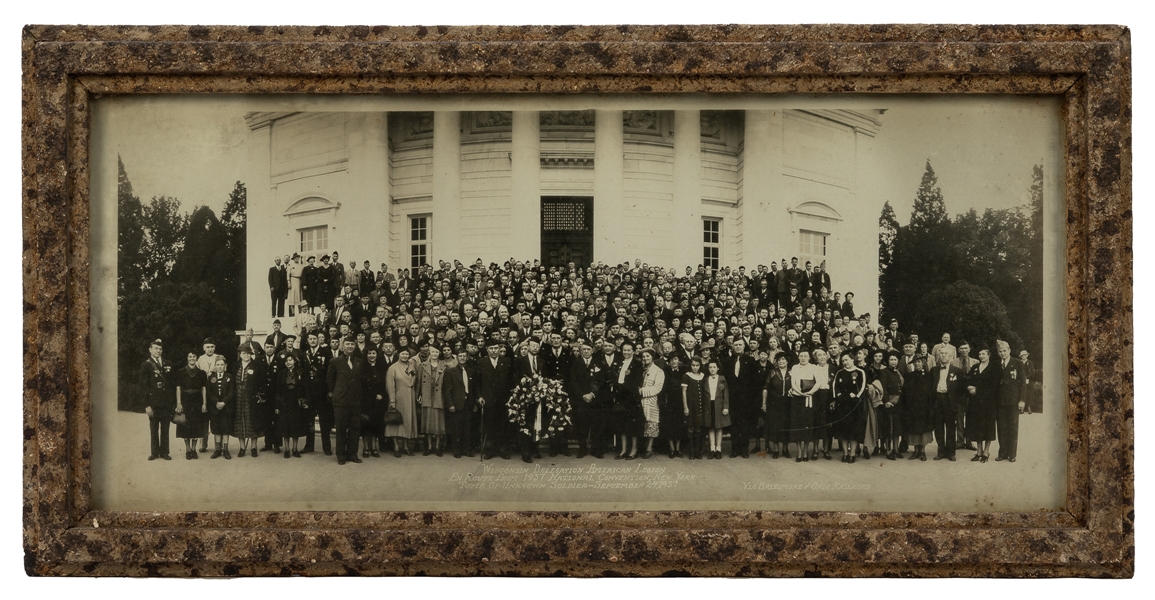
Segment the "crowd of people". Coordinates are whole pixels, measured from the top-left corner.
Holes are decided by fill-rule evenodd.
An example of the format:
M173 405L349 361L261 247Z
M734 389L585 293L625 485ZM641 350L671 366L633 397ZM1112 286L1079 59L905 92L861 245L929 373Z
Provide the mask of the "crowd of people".
M629 460L654 458L721 459L727 432L730 458L748 458L752 452L804 462L840 456L845 464L869 458L923 460L934 443L934 460L956 460L957 450L973 451L972 461L987 462L992 442L998 441L997 461L1016 461L1019 414L1042 409L1039 379L1025 349L1015 359L1004 341L953 344L948 332L933 346L892 319L875 330L869 314L855 314L852 292L836 293L824 265L799 267L797 258L747 270L686 268L684 273L643 264L546 267L537 262L427 264L414 270L345 266L333 255L276 258L269 274L273 331L259 344L250 328L231 363L208 338L199 351L190 348L181 367L165 362L162 340L153 341L139 374L151 431L151 459L170 459L168 426L173 422L190 461L211 450L210 458L257 457L259 449L289 458L315 451L318 436L323 452L343 464L390 453L399 458L415 454L540 459L542 454ZM560 381L570 408L561 421L545 403L509 410L510 395L522 381L539 379Z

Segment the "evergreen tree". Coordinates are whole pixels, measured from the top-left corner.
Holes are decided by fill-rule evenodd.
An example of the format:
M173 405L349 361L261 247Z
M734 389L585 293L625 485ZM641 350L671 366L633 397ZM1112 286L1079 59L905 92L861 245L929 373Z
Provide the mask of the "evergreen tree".
M895 240L900 227L889 201L885 201L879 220L879 279L881 287L888 276L888 271L893 261Z
M237 180L221 214L221 222L225 229L229 257L222 270L225 288L232 290L234 300L231 304L230 317L237 328L243 328L247 322L244 296L247 276L246 271L247 249L246 239L247 231L247 188L242 182Z
M131 290L140 290L143 286L144 261L143 248L144 240L142 223L143 219L143 209L139 198L134 195L132 186L120 156L118 154L118 249L117 264L118 270L117 293L119 305Z
M144 249L145 259L144 267L146 284L151 285L161 278L169 275L175 263L176 258L183 246L188 223L188 215L179 214L180 203L178 199L166 196L154 196L150 204L144 206L142 222L143 229L146 236Z
M934 170L929 160L927 160L924 173L914 201L914 208L908 225L915 230L932 231L937 227L949 222L945 206L945 202Z

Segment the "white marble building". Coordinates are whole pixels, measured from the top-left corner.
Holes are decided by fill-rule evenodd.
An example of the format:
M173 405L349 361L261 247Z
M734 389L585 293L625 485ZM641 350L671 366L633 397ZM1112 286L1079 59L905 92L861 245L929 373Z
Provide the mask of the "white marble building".
M688 265L757 267L783 258L826 262L836 291L854 291L857 311L877 313L877 220L884 200L870 188L873 142L880 126L877 110L598 110L577 111L257 112L245 116L251 131L248 188L248 316L259 330L270 308L265 275L274 255L340 252L342 262L370 260L375 272L384 261L391 270L444 260L501 262L510 258L613 263L635 259L683 270Z

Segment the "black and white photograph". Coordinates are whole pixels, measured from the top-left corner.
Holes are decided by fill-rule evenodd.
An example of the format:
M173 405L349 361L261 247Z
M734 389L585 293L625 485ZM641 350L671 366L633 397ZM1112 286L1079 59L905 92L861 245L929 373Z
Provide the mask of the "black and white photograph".
M92 105L91 180L92 272L93 508L106 510L161 511L326 510L726 510L961 512L1062 511L1067 493L1063 128L1058 98L1024 96L335 96L155 95L98 98Z

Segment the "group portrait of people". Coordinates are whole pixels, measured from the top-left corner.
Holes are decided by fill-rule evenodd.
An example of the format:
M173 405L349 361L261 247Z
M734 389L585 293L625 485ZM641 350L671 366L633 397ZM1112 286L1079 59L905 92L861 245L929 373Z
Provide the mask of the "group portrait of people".
M581 458L718 460L758 455L804 462L823 460L928 460L955 461L958 450L973 452L970 461L987 462L996 443L996 461L1017 461L1019 416L1042 409L1040 379L1026 349L1015 355L1003 340L953 340L949 332L937 332L934 341L902 329L896 317L875 328L870 315L855 313L853 292L836 293L824 265L783 259L751 269L688 267L681 273L641 262L544 267L539 261L425 265L407 269L372 268L370 261L343 263L333 254L276 257L269 271L272 330L259 342L250 328L232 357L222 355L213 339L166 360L163 340L153 340L139 372L151 437L149 460L171 460L169 424L184 443L186 460L258 458L260 451L292 459L319 449L343 464L373 457L425 455L533 460L561 455ZM569 411L560 421L544 403L510 411L510 398L520 383L538 378L560 382Z

